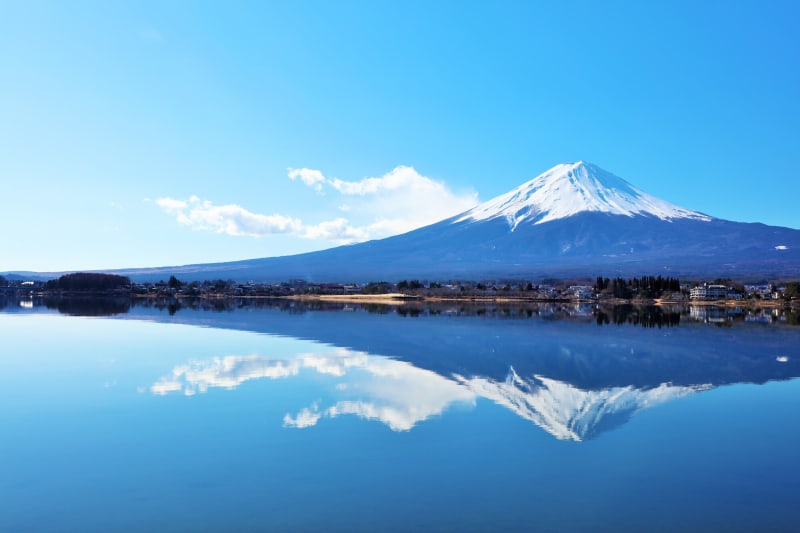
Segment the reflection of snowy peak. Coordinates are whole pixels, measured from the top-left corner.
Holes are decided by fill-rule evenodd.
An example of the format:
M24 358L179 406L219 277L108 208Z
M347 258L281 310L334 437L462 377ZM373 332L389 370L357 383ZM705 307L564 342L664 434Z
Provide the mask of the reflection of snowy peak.
M486 398L532 422L559 439L581 441L623 424L640 410L711 387L707 385L682 387L665 384L643 390L630 386L585 391L568 383L538 375L526 379L519 376L512 368L504 382L480 376L467 379L457 374L449 378L430 370L419 368L407 362L342 348L318 353L303 353L285 360L258 355L230 355L180 364L150 387L152 394L182 393L189 396L216 388L234 389L247 381L258 379L299 379L311 373L328 378L314 380L329 390L294 415L287 412L282 421L285 427L306 428L316 425L323 418L330 419L352 414L363 419L380 421L395 431L408 431L420 422L441 414L454 404L474 404L476 397Z
M664 220L669 220L682 218L707 221L711 218L698 212L679 207L645 193L636 188L624 180L592 164L581 162L558 165L511 191L475 207L454 220L455 223L471 220L478 221L504 217L513 229L522 222L538 224L572 216L582 212L599 212L627 216L648 215Z
M604 431L614 428L624 423L640 410L691 394L697 391L709 389L710 385L684 387L665 384L649 389L637 389L631 386L597 390L582 390L566 383L540 376L527 379L521 378L512 368L505 381L501 382L482 377L466 378L456 375L456 379L477 395L491 400L498 404L508 408L524 419L529 420L559 439L581 441L589 439Z

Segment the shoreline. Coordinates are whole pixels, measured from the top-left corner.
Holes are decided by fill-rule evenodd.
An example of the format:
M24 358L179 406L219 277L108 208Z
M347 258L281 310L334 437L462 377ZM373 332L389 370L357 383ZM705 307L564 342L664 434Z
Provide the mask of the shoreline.
M550 303L573 304L596 304L600 306L612 306L625 305L666 307L679 305L684 306L690 305L694 306L735 308L737 307L753 309L758 308L774 308L778 309L797 307L789 302L777 300L716 300L706 301L655 299L606 299L546 298L478 296L426 296L408 295L400 293L393 293L381 295L300 295L280 297L275 298L302 301L322 301L352 303L383 303L391 305L399 305L415 302L444 303L471 303L482 304L491 303L514 304L539 304Z
M51 292L36 292L37 297L88 298L127 298L145 300L171 298L178 300L200 299L209 301L238 299L247 300L284 300L304 302L319 302L392 305L397 306L413 303L442 303L534 305L551 303L564 304L592 304L600 306L617 306L621 305L666 307L675 306L690 306L756 309L760 308L779 309L796 309L800 306L797 301L744 299L708 300L667 299L661 298L647 299L593 298L540 298L525 296L457 295L423 295L400 293L370 294L305 294L283 295L237 295L216 293L199 296L180 294L169 295L147 294L121 294L117 292L106 293L101 291L81 292L76 291L67 293Z

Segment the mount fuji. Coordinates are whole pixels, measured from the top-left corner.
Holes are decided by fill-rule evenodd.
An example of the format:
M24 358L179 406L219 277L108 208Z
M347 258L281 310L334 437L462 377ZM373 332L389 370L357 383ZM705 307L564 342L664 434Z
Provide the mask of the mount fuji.
M666 274L676 276L782 277L800 274L800 230L754 223L732 222L680 207L643 192L625 180L590 163L580 161L554 167L514 189L451 218L398 236L304 254L224 263L116 271L136 279L156 279L173 274L187 280L219 277L241 280L276 281L299 278L315 281L343 282L412 279L473 279L569 277L573 276Z
M710 221L712 217L673 205L642 192L624 180L592 164L581 161L573 164L560 164L513 190L478 206L457 217L455 222L492 220L498 218L505 218L512 232L521 224L532 224L537 225L590 212L603 213L633 217L637 216L652 217L667 221L683 219Z

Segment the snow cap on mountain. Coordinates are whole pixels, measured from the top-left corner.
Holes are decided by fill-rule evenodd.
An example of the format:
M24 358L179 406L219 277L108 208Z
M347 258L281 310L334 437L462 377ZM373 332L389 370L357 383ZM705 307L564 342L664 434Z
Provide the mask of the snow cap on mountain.
M709 216L671 204L641 191L623 179L590 163L579 161L575 163L560 164L513 190L477 206L456 218L454 222L489 220L500 217L506 218L513 230L522 222L538 224L569 217L584 212L600 212L631 217L638 216L650 216L669 221L682 218L704 221L712 220Z

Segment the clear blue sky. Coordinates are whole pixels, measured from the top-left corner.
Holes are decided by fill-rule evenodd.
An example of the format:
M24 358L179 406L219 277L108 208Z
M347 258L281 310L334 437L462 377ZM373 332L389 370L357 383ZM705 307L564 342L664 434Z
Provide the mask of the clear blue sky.
M798 157L800 150L800 2L288 2L42 2L2 0L0 22L0 238L0 270L39 271L169 265L283 255L404 231L502 193L559 163L586 159L624 178L645 191L679 205L724 218L800 228Z

